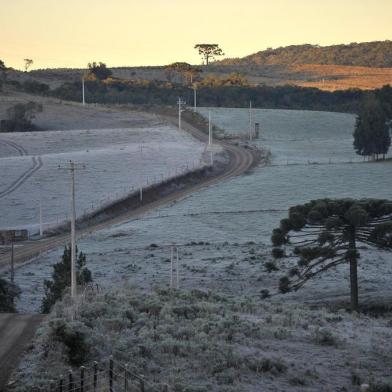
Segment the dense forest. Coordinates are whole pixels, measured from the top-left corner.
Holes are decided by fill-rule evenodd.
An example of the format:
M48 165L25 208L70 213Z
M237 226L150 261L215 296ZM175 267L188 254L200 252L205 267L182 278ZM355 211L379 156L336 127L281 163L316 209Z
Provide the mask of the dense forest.
M381 41L358 43L353 43L346 45L342 44L322 47L318 45L312 45L308 44L287 46L274 49L270 48L242 58L228 59L223 60L216 63L224 65L271 65L280 64L284 65L303 64L343 65L374 67L392 67L392 41Z

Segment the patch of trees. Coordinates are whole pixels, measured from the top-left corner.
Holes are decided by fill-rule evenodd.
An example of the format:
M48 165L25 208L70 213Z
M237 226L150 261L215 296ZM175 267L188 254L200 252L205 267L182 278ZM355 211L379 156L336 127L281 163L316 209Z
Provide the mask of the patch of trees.
M292 251L290 258L296 259L297 263L289 270L288 274L280 279L279 289L283 293L299 289L308 281L342 264L349 264L351 300L351 306L353 310L358 310L358 287L357 266L360 255L358 248L358 244L377 249L392 249L392 201L384 200L323 199L312 201L308 203L290 208L288 217L282 220L279 227L273 230L271 240L274 247L273 255L281 257L283 249Z
M52 280L45 280L44 285L45 295L42 301L41 309L43 313L49 313L55 303L61 299L66 289L71 286L71 247L66 246L63 253L61 261L53 266ZM86 255L81 251L78 255L78 250L76 249L77 258L76 269L77 286L82 286L92 282L92 275L90 270L86 266Z
M346 65L353 66L382 67L392 67L392 41L380 41L360 43L353 43L346 45L335 45L322 47L318 45L310 45L310 44L281 47L274 49L270 48L243 58L222 60L220 64L237 65L270 65L281 64L285 65L302 64Z
M15 285L9 282L2 278L0 278L0 312L7 313L11 313L15 312L15 299L19 297L20 293L20 289Z
M30 102L26 103L22 103L16 104L6 110L6 118L0 121L0 132L27 132L39 130L37 126L32 123L37 113L42 112L43 108L41 104L34 102Z
M107 68L106 64L102 62L97 63L95 62L91 62L93 63L88 63L88 71L87 78L91 80L104 80L112 76L112 72L111 70Z
M169 82L178 81L182 84L188 85L192 85L192 83L199 79L198 77L202 71L200 68L191 65L185 62L176 62L165 66L165 74Z
M381 155L384 160L391 144L390 127L390 122L392 118L388 118L388 112L377 98L373 96L370 96L365 99L360 108L356 121L354 135L354 148L357 154L374 159L378 160Z

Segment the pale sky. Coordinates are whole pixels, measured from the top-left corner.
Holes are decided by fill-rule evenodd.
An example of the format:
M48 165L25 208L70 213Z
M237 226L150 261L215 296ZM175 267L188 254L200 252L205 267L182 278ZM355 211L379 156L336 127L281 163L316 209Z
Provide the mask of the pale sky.
M200 63L200 58L193 48L196 43L219 43L228 57L241 57L271 47L308 43L326 45L332 44L392 39L392 0L163 0L0 0L0 58L9 66L22 69L24 57L34 59L34 68L61 67L85 67L89 61L103 61L109 66L142 65L160 65L178 61Z

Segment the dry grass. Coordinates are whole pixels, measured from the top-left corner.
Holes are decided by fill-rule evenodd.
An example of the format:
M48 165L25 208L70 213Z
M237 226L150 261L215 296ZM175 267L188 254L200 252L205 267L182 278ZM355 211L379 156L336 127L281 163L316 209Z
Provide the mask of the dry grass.
M378 68L347 66L324 65L312 64L307 64L305 65L296 65L292 66L288 69L289 77L292 72L290 82L297 85L307 87L316 87L323 90L333 91L351 88L368 89L372 89L379 88L387 84L392 84L392 68ZM301 78L295 78L298 73ZM307 80L300 80L305 76Z

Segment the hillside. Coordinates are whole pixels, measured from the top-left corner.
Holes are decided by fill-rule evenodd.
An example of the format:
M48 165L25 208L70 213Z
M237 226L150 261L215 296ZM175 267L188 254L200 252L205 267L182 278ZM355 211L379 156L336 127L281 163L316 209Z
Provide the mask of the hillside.
M287 46L274 49L270 48L242 58L228 59L222 60L219 64L230 65L274 65L278 64L283 65L310 64L335 65L342 65L372 67L392 67L392 41L380 41L334 45L324 47L317 45L312 45L308 44Z

